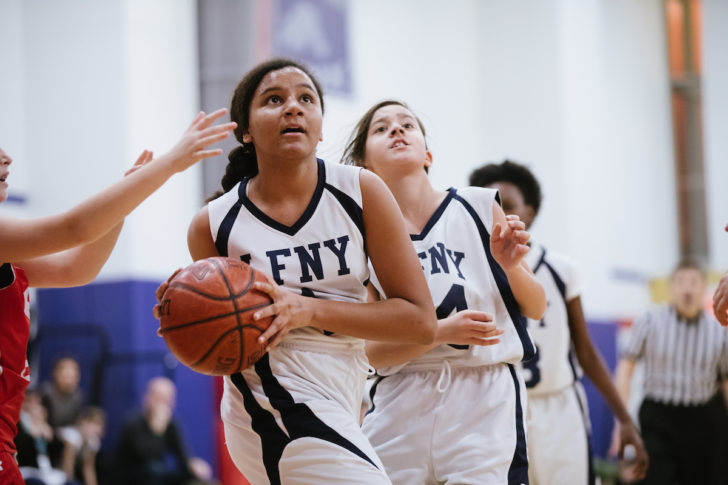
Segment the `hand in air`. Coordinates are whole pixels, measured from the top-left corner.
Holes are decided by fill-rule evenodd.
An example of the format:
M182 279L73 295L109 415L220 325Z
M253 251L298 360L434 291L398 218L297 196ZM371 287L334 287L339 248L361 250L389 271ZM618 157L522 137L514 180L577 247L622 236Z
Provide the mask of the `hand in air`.
M255 288L265 293L273 300L272 304L261 309L254 314L254 320L262 320L269 317L274 317L272 322L268 328L259 338L260 344L268 342L266 351L277 345L290 330L311 324L312 312L308 303L311 299L294 293L279 286L267 275L268 282L257 282L253 284Z
M237 124L233 122L212 126L213 123L227 113L227 109L220 109L210 114L199 113L174 147L165 155L173 166L174 170L180 172L202 159L222 154L222 149L206 149L211 145L227 137Z
M498 223L494 224L492 234L490 240L490 248L493 256L502 268L506 271L514 268L519 265L524 256L528 253L529 249L526 243L530 240L530 234L525 230L525 225L517 215L507 215L505 224Z
M501 342L497 337L504 333L502 329L497 329L495 324L491 315L483 312L472 310L463 310L438 321L436 336L435 340L440 343L444 344L489 346Z

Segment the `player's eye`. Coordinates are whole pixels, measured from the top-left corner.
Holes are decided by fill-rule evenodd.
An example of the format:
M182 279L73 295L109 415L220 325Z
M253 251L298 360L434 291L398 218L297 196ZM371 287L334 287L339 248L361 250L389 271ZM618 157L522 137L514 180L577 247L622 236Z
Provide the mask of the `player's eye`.
M271 103L277 104L281 102L282 100L283 99L279 96L277 95L273 95L268 98L268 102Z
M313 103L314 101L314 100L312 96L308 94L306 94L301 97L301 99L302 101L308 103Z

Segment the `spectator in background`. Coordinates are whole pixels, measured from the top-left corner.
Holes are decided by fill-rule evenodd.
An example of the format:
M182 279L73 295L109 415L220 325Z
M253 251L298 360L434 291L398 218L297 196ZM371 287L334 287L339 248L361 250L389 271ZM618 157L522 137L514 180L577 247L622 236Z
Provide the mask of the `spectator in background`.
M87 485L96 485L100 484L98 469L98 459L101 447L101 440L105 432L106 418L105 412L97 407L86 407L81 412L76 426L63 428L60 433L63 443L62 468L68 477L72 477Z
M644 398L640 407L639 416L643 439L649 455L651 464L643 484L715 484L717 479L712 475L716 469L716 406L720 405L718 376L722 377L724 392L728 392L726 381L728 374L728 335L703 308L707 278L698 264L684 261L676 267L669 279L670 303L649 311L634 322L631 336L618 364L616 372L617 387L625 403L629 401L632 378L637 361L644 361Z
M142 412L132 415L123 426L116 456L116 467L117 471L114 475L119 484L170 485L180 485L203 484L210 479L211 473L209 465L198 457L190 459L183 442L179 427L173 418L175 404L176 390L174 383L165 377L156 377L149 381L144 397Z
M61 438L63 429L74 426L77 422L83 405L83 395L79 386L81 375L80 366L77 360L70 356L65 356L58 359L54 364L51 382L46 382L41 385L42 401L43 405L47 411L48 421L54 432L54 438L49 444L48 454L53 465L58 468L62 467L63 442Z
M43 404L48 413L48 422L55 429L75 425L79 417L83 403L83 396L79 386L81 375L79 363L74 357L65 356L57 360L53 368L52 381L44 383L41 388Z
M41 402L41 395L34 389L28 389L21 409L20 420L17 427L18 431L14 441L18 453L17 458L21 474L27 485L70 485L76 482L67 482L67 476L63 471L53 468L47 454L48 446L54 436L53 431L47 420L47 412Z

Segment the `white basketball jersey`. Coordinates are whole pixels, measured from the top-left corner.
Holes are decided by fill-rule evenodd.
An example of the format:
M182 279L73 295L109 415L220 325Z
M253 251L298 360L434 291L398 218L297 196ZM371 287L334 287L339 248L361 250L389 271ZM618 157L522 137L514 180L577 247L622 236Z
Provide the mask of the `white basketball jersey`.
M427 368L440 368L444 359L455 365L474 366L517 362L532 355L534 350L526 329L526 322L513 295L504 272L492 256L490 249L490 234L492 230L492 213L497 194L497 190L474 187L469 187L462 189L449 189L446 197L427 223L420 234L410 236L419 257L436 308L438 320L462 310L471 309L486 312L492 315L498 328L505 331L497 345L485 346L441 345L403 365L377 370L382 375L392 374L406 367L414 369Z
M231 190L208 204L211 233L220 255L241 260L272 277L280 286L306 296L334 300L356 302L365 301L369 273L364 245L365 238L362 211L362 200L359 180L360 168L326 163L318 159L318 182L312 199L300 218L290 227L272 219L255 206L247 196L249 177L243 180ZM337 335L310 326L292 330L283 340L324 340L330 342L360 340L349 336Z
M565 256L548 252L541 246L533 245L526 258L535 275L544 288L547 301L547 308L541 321L528 319L528 330L536 347L536 356L523 364L523 376L529 395L536 395L552 393L572 385L582 374L572 347L566 303L579 295L579 290L574 264Z

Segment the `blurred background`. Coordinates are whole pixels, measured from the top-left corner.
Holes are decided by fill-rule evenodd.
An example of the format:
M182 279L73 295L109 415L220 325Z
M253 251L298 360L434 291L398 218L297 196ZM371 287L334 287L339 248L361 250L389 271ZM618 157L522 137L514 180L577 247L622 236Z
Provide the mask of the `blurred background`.
M435 162L429 176L437 188L464 185L475 166L508 158L529 165L541 181L544 197L541 213L532 229L533 239L576 260L583 285L582 300L593 337L610 365L615 363L618 330L663 296L664 278L681 257L699 258L711 271L713 282L728 266L728 119L728 2L721 0L366 0L0 0L0 146L14 158L8 202L0 206L2 213L33 218L66 209L121 177L144 148L162 154L174 143L198 111L228 106L234 87L253 64L278 54L302 60L324 83L326 111L319 157L337 162L357 119L376 101L393 97L407 102L424 123ZM38 291L33 297L34 338L30 349L34 382L49 380L52 363L61 355L73 355L81 364L81 384L87 403L102 406L109 417L103 445L113 450L124 415L139 405L148 379L161 374L173 379L178 390L176 414L191 453L207 460L224 484L244 483L232 470L222 442L218 411L220 382L179 367L156 332L154 289L176 269L191 262L186 245L187 224L204 199L217 189L227 160L225 154L177 176L128 217L116 248L97 281L83 288ZM596 454L606 456L613 418L587 382ZM235 144L225 141L225 153Z

